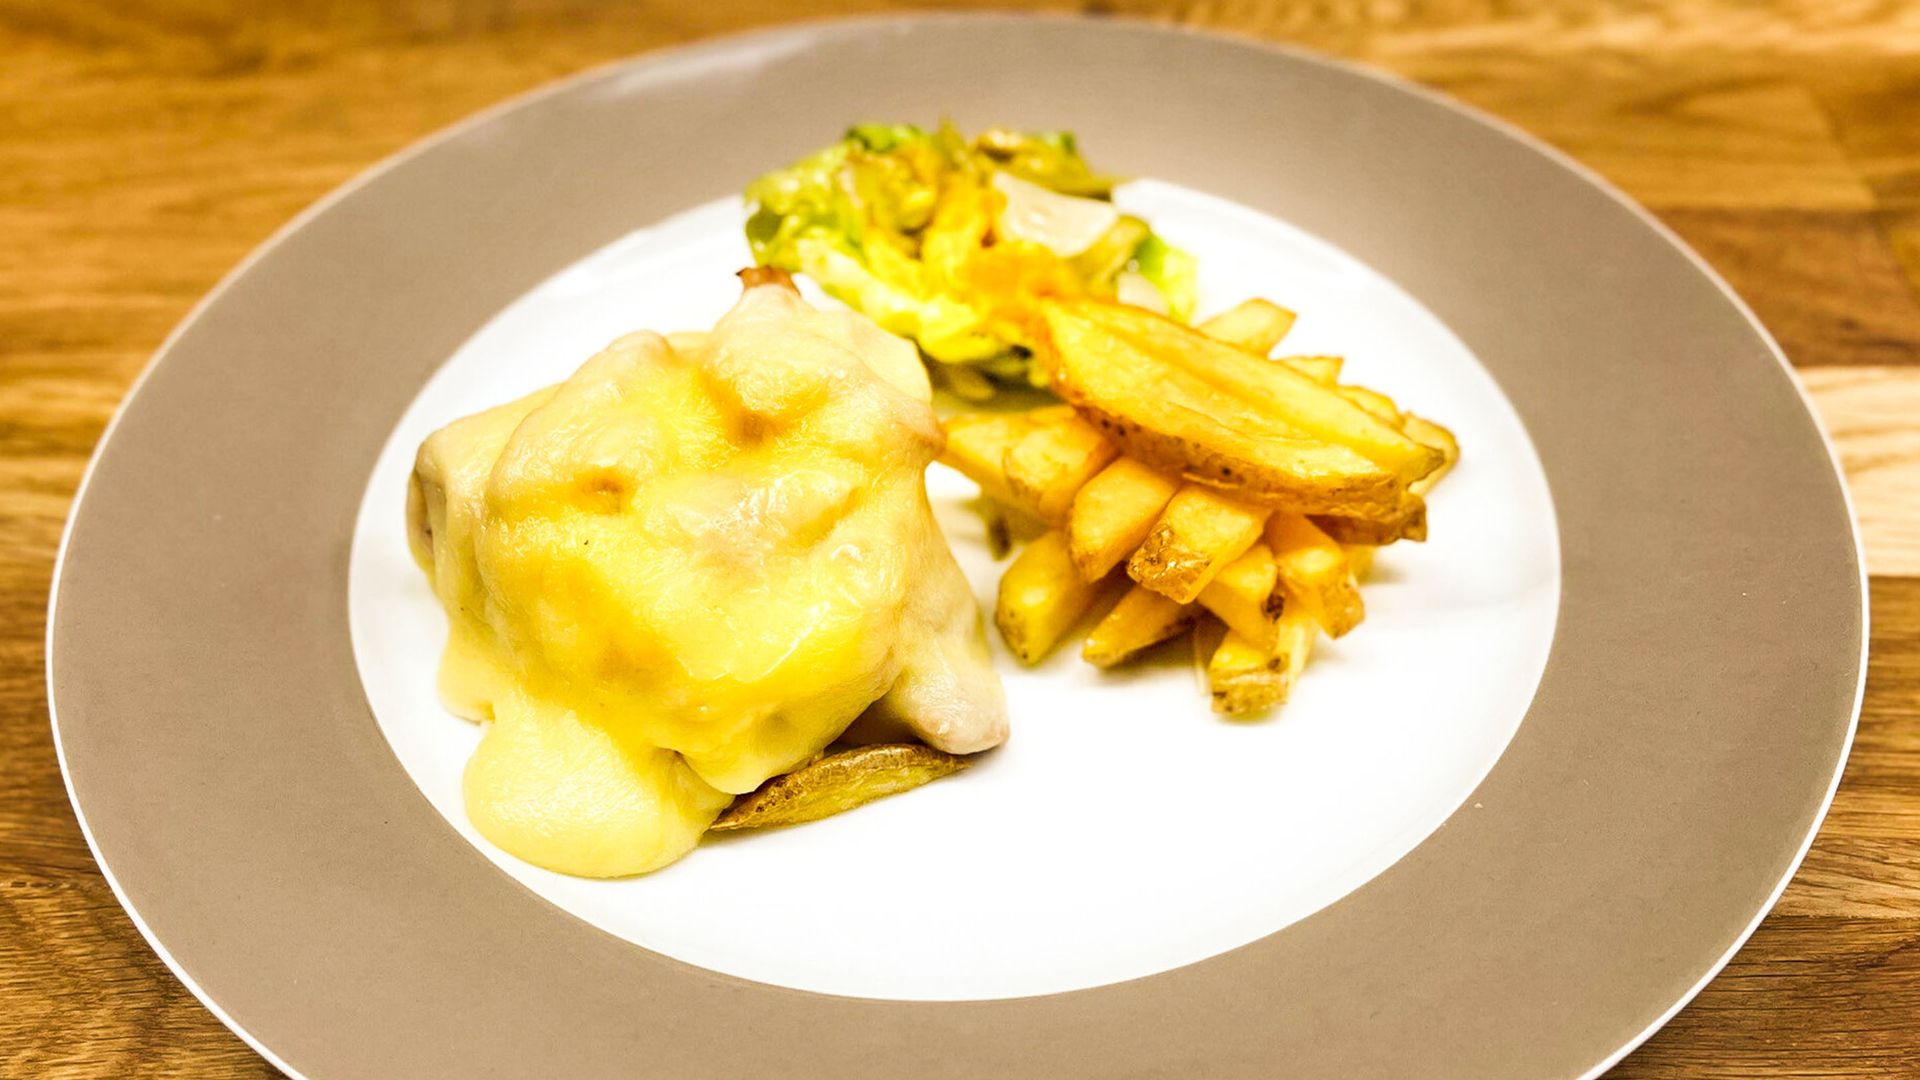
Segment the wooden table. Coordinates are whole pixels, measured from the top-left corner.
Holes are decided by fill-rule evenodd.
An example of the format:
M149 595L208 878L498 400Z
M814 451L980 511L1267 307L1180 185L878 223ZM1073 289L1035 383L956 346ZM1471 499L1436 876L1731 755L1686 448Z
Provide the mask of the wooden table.
M260 13L249 0L0 0L0 1075L263 1075L269 1068L204 1010L149 951L96 870L69 809L49 737L43 675L44 606L59 532L88 454L119 398L165 334L227 269L294 213L371 162L484 105L587 66L672 43L793 17L892 7L853 0L582 3L575 0L303 0ZM1866 535L1875 627L1866 706L1845 781L1805 866L1752 941L1698 999L1615 1072L1618 1077L1920 1076L1920 5L1902 0L1831 2L1361 0L1086 0L1089 13L1150 16L1301 44L1401 72L1518 123L1602 172L1670 223L1746 296L1800 369L1843 452Z

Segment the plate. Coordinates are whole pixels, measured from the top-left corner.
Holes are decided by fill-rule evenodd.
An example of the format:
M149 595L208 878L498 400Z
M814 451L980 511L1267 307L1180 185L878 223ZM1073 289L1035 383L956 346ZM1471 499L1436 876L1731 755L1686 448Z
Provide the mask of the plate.
M1778 349L1727 287L1648 215L1554 151L1426 91L1324 60L1234 40L1121 22L1005 16L927 16L813 24L717 41L599 70L485 113L375 168L301 216L234 272L168 341L108 432L79 497L54 581L48 680L64 770L94 853L142 932L196 995L275 1064L298 1075L1027 1076L1583 1076L1600 1072L1677 1010L1735 951L1790 878L1832 796L1857 714L1866 626L1860 551L1834 458ZM517 863L472 834L458 806L458 773L477 733L433 702L431 665L445 627L403 550L398 493L419 436L458 414L561 376L620 331L704 325L726 307L744 251L736 192L752 177L831 140L849 120L946 118L962 126L1068 127L1099 165L1137 178L1117 194L1203 260L1203 307L1268 294L1303 312L1295 346L1345 353L1353 375L1455 425L1466 456L1433 501L1433 540L1384 552L1363 629L1324 651L1286 711L1260 724L1213 720L1180 658L1114 678L1062 656L1029 672L1003 654L1015 739L961 777L806 828L709 844L661 874L614 883L572 880ZM939 519L983 599L998 576L957 476L929 475Z

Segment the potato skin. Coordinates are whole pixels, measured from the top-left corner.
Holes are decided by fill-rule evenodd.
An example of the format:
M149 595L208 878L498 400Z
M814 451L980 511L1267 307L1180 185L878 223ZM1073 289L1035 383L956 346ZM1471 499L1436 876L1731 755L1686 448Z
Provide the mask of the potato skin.
M1410 492L1399 509L1387 515L1342 515L1310 514L1309 519L1335 540L1344 544L1383 546L1400 540L1423 542L1427 537L1427 508L1424 498Z
M1271 511L1220 494L1203 487L1189 486L1176 493L1128 564L1128 576L1144 586L1182 603L1191 603L1214 577L1256 543Z
M1045 306L1050 375L1067 400L1132 414L1141 424L1235 452L1256 475L1354 474L1377 470L1387 472L1400 488L1439 467L1443 452L1418 440L1348 398L1285 364L1270 362L1160 316L1134 308L1085 300L1051 302ZM1359 391L1375 404L1386 399L1370 391Z
M1398 505L1403 487L1392 473L1375 467L1338 474L1278 468L1268 463L1252 461L1235 450L1216 446L1170 431L1154 430L1060 386L1060 392L1091 423L1129 455L1187 481L1212 487L1246 501L1322 514L1373 515Z
M1287 657L1256 646L1230 629L1208 661L1207 675L1214 710L1225 715L1243 715L1264 711L1285 702L1290 689Z
M771 779L752 792L737 799L710 827L710 831L723 832L784 826L820 820L893 794L902 793L968 767L968 759L915 743L871 744L825 755L794 770Z

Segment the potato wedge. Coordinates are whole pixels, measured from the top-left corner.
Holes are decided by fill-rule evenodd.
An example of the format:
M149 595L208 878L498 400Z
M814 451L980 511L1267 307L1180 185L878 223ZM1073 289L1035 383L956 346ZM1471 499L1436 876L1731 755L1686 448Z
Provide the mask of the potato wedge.
M1192 603L1223 568L1246 552L1259 538L1271 510L1246 503L1206 487L1189 484L1175 494L1150 531L1146 540L1128 561L1128 574L1133 580L1180 603Z
M1009 492L1015 503L1050 524L1064 524L1077 492L1117 456L1119 450L1088 422L1074 415L1059 423L1039 423L1006 451L1004 466Z
M967 759L915 743L866 745L826 755L785 774L774 777L754 791L739 798L710 826L711 831L722 832L790 825L819 820L887 796L903 792L959 771L969 765Z
M1263 649L1273 649L1277 643L1276 617L1281 607L1277 595L1278 571L1271 549L1265 543L1256 543L1242 555L1224 568L1199 594L1198 602L1242 637Z
M1399 507L1391 513L1375 515L1312 515L1313 522L1341 544L1380 546L1400 540L1425 541L1427 534L1427 506L1424 498L1451 469L1459 458L1459 444L1449 429L1410 413L1402 414L1403 431L1441 452L1442 463L1431 473L1410 485Z
M1083 579L1090 581L1101 579L1144 542L1163 509L1182 484L1178 480L1132 458L1120 457L1094 476L1073 497L1066 528L1072 560Z
M1266 540L1274 558L1278 580L1288 602L1303 606L1332 638L1342 637L1364 619L1364 607L1345 549L1304 516L1277 512L1266 524Z
M1171 358L1164 344L1150 348L1082 313L1103 308L1053 303L1044 307L1048 330L1047 361L1056 390L1127 453L1145 463L1254 501L1317 513L1382 514L1391 512L1403 498L1406 480L1350 448L1307 435L1276 415L1263 393L1250 396L1201 377L1186 360ZM1284 375L1320 394L1370 425L1379 421L1288 368ZM1250 364L1281 369L1285 366L1259 360L1181 328L1183 333Z
M1115 606L1092 630L1083 647L1082 656L1087 662L1102 668L1112 667L1130 658L1142 650L1173 637L1192 626L1200 613L1194 606L1181 604L1136 584L1126 592Z
M1214 339L1260 356L1265 357L1287 334L1296 320L1295 313L1264 299L1255 298L1244 301L1203 321L1196 329Z
M994 621L1010 650L1024 663L1033 664L1045 657L1065 633L1079 621L1101 592L1101 584L1084 581L1072 565L1064 532L1056 530L1047 532L1027 545L1008 567L999 583Z
M1125 340L1160 365L1195 377L1218 395L1240 403L1290 429L1316 439L1351 449L1410 483L1439 466L1441 453L1411 438L1335 392L1283 364L1270 363L1171 320L1137 308L1086 301L1050 304L1046 310L1049 324L1079 320L1094 333Z
M1336 384L1343 367L1343 358L1339 356L1325 355L1293 355L1279 358L1277 362L1283 363L1316 382L1326 385Z
M1425 499L1410 490L1396 509L1383 514L1356 515L1308 515L1314 524L1340 543L1382 546L1404 539L1416 542L1425 541L1427 534L1427 510Z

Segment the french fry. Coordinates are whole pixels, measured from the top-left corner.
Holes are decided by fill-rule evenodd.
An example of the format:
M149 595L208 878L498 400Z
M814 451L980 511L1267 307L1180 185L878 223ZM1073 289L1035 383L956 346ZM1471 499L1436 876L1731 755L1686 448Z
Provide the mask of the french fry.
M1135 584L1093 629L1083 646L1082 657L1089 663L1105 668L1121 663L1146 648L1173 637L1193 625L1199 613L1194 606L1181 604Z
M1109 464L1074 494L1068 520L1067 531L1072 562L1083 579L1090 581L1102 578L1144 542L1162 510L1180 487L1179 481L1134 459L1123 456Z
M1242 637L1260 648L1271 650L1277 645L1276 617L1280 609L1277 594L1278 570L1272 551L1265 543L1256 543L1226 567L1199 593L1198 602Z
M1434 470L1411 486L1412 493L1424 497L1459 460L1460 448L1457 439L1448 428L1408 412L1404 417L1404 431L1422 443L1440 450L1443 460Z
M1011 563L1000 579L994 621L1010 650L1024 663L1033 664L1046 656L1060 639L1085 614L1101 591L1101 584L1085 582L1072 566L1064 533L1054 529L1034 539Z
M1016 497L1007 472L1008 458L1015 448L1037 431L1082 423L1070 405L1054 405L1018 412L986 412L961 414L944 421L946 444L939 460L973 480L987 498L1003 506L1018 510L1029 518L1039 518L1033 500Z
M1014 502L1049 524L1064 524L1076 493L1118 455L1117 449L1095 427L1075 415L1059 423L1041 423L1006 450L1004 466L1009 492Z
M1329 386L1336 383L1343 367L1343 357L1328 355L1293 355L1279 358L1277 362L1283 363L1318 383Z
M1266 508L1245 503L1206 487L1189 484L1174 495L1128 564L1128 575L1147 588L1182 603L1192 603L1222 569L1247 551L1260 537L1261 529L1272 512Z
M1426 496L1459 459L1459 444L1448 429L1402 409L1389 397L1368 387L1339 384L1342 358L1317 354L1264 358L1291 328L1294 314L1262 300L1244 302L1193 329L1140 309L1087 300L1044 301L1040 361L1066 406L952 421L945 460L975 478L1016 523L1041 532L1003 573L994 619L1011 652L1029 665L1043 659L1095 604L1119 596L1082 642L1083 659L1105 669L1190 629L1195 654L1205 665L1214 710L1234 716L1258 712L1286 702L1322 631L1337 639L1366 616L1357 581L1370 570L1379 545L1427 535ZM1124 561L1131 584L1120 596L1114 568Z
M1101 431L1077 416L1063 423L1038 425L1006 452L1006 483L1016 503L1029 507L1047 525L1065 525L1074 495L1120 453Z
M1371 571L1378 548L1374 545L1360 544L1342 544L1347 554L1350 569L1356 581L1364 581Z
M1015 505L1005 470L1007 453L1032 430L1034 424L1028 413L971 413L953 417L945 422L946 444L939 460L974 481L988 498L1007 506Z
M1385 428L1376 419L1288 367L1249 356L1169 322L1184 337L1148 346L1088 315L1108 308L1052 303L1045 306L1049 346L1045 353L1055 388L1130 456L1179 476L1222 489L1242 499L1317 513L1360 515L1391 513L1404 496L1406 479L1348 447L1305 433L1279 415L1264 388L1255 394L1201 375L1190 358L1173 355L1196 341L1247 364L1270 369L1328 400L1362 424ZM1438 453L1389 430L1389 434L1437 461Z
M1318 628L1312 617L1295 605L1290 609L1283 609L1276 622L1276 645L1264 649L1229 628L1207 662L1207 675L1214 711L1229 715L1242 715L1264 711L1285 702L1309 659Z
M1286 657L1287 675L1289 689L1297 683L1303 670L1310 658L1312 650L1321 628L1312 614L1300 605L1293 605L1291 609L1284 605L1276 622L1278 641L1275 652Z
M1364 607L1345 549L1303 516L1277 512L1266 524L1266 538L1274 558L1279 582L1288 602L1303 606L1332 638L1342 637L1364 619Z
M1284 702L1289 692L1286 659L1249 641L1229 629L1207 663L1207 677L1214 711L1230 715L1241 715L1263 711Z
M1127 340L1164 371L1169 368L1197 378L1202 384L1290 429L1325 442L1347 447L1410 483L1439 466L1441 453L1411 438L1335 392L1283 364L1270 363L1171 320L1137 308L1083 301L1070 305L1058 302L1047 307L1048 326L1061 336L1053 324L1080 320L1091 332Z
M1376 417L1382 422L1399 430L1405 421L1403 415L1391 398L1376 391L1358 385L1340 385L1333 388L1337 394Z
M1295 313L1263 299L1248 299L1203 321L1197 328L1202 334L1264 358L1285 336L1296 321Z

